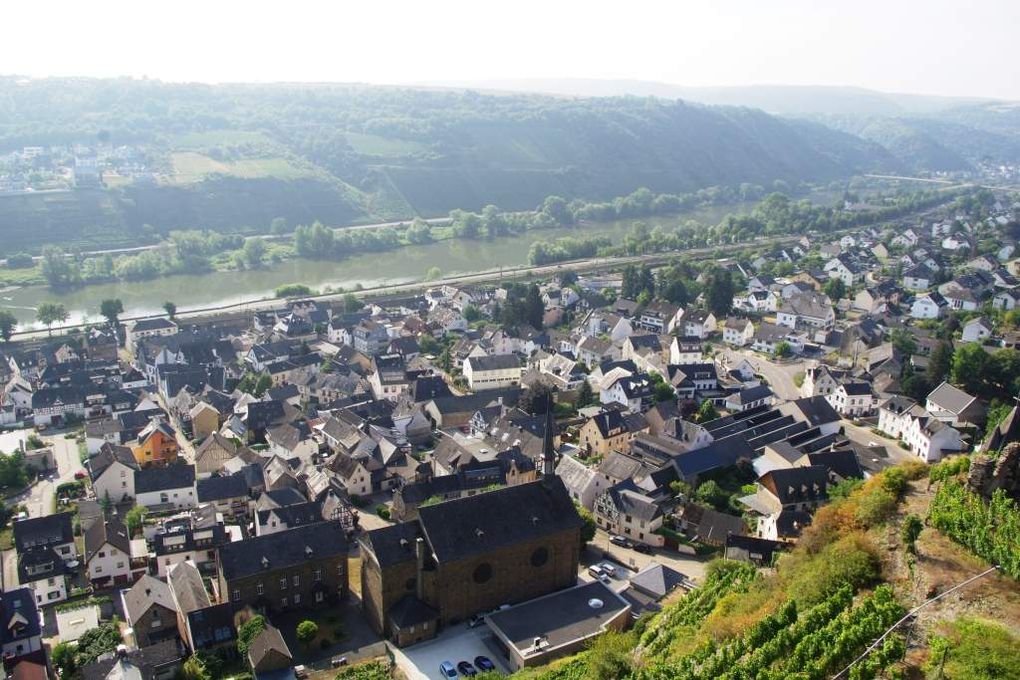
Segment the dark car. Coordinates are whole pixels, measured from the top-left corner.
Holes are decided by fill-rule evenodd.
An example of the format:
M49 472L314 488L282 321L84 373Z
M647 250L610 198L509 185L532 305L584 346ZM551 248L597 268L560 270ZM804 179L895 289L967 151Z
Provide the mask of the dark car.
M477 675L477 671L471 663L467 661L462 661L458 663L457 668L460 674L466 677L472 677Z
M458 677L457 671L451 661L443 661L440 666L440 671L441 677L448 680L452 680Z
M496 666L488 657L480 655L480 656L475 657L474 662L475 667L484 672L496 670Z
M640 553L647 554L651 554L652 550L650 546L643 544L638 543L633 545L633 550Z

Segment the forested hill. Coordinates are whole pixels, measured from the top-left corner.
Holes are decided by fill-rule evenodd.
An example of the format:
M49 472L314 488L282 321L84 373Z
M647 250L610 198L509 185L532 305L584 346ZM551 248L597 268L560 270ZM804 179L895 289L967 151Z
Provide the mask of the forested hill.
M60 224L94 225L111 233L129 233L148 223L159 229L191 227L264 229L274 217L285 217L292 224L318 218L329 223L442 215L455 208L478 209L489 203L511 210L532 208L550 194L604 201L644 186L658 192L683 192L711 186L829 180L867 170L898 170L898 162L877 144L815 124L778 118L753 109L694 105L678 101L636 98L571 99L532 95L494 96L470 92L331 85L222 85L166 84L155 81L66 79L30 80L0 77L0 156L30 146L102 145L137 149L131 171L109 178L103 197L53 199L0 197L0 225L30 234L58 233Z

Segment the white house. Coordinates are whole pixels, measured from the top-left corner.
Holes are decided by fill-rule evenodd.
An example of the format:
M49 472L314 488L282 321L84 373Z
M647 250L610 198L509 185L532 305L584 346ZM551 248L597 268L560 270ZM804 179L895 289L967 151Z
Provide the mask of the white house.
M805 368L804 379L799 390L802 397L825 396L832 394L840 384L839 378L842 377L842 371L837 373L832 369L824 365L812 366Z
M98 499L104 499L109 498L114 504L135 497L135 473L139 468L131 448L108 443L103 445L97 454L88 460L87 465L93 488Z
M725 343L733 346L742 347L750 344L754 334L754 327L752 322L747 319L740 319L733 317L728 317L723 326L723 340Z
M934 291L916 297L911 305L910 316L916 319L936 319L941 317L944 311L948 306L946 301L940 293Z
M871 415L875 407L875 397L868 382L843 382L835 390L826 396L828 403L842 416L852 418L858 418Z
M159 318L150 319L140 319L128 326L126 333L126 346L133 349L138 340L143 338L157 336L168 336L176 334L178 330L177 324L167 318Z
M194 465L180 464L173 464L163 467L152 467L136 470L134 484L137 504L152 510L160 510L192 508L197 506L196 477Z
M85 566L88 577L93 583L102 586L126 583L146 572L147 551L133 559L132 543L126 527L120 519L114 516L104 521L100 520L94 521L84 530ZM144 546L144 539L139 540Z
M696 337L703 340L716 330L717 324L716 317L710 312L702 310L693 310L684 315L682 321L683 321L684 335L688 337Z
M968 321L964 326L962 332L962 342L979 342L991 336L993 330L993 326L991 322L983 316L979 316Z
M463 374L472 390L482 390L509 387L519 383L522 372L520 362L515 355L506 354L480 357L466 357L463 364Z
M961 451L963 447L962 439L958 431L935 418L929 414L910 416L903 433L903 440L909 447L912 452L925 462L938 462L945 454Z
M40 615L34 601L34 595L29 588L16 588L12 586L0 593L0 610L4 617L1 650L5 658L14 659L43 649Z
M670 346L670 364L686 364L697 363L701 361L703 357L703 346L700 338L694 337L674 337Z
M604 475L598 473L596 469L585 465L572 456L563 455L556 468L556 474L563 482L572 499L588 510L592 510L596 498L607 488L611 485Z
M934 272L928 267L923 262L910 268L903 273L903 285L906 290L913 291L921 291L926 290L930 287L934 277Z
M827 329L832 327L835 321L835 314L831 302L826 295L802 293L793 296L782 303L777 312L777 324L793 329L802 326Z
M1006 311L1010 311L1016 308L1020 302L1020 289L1010 289L998 292L993 298L992 303L994 308Z

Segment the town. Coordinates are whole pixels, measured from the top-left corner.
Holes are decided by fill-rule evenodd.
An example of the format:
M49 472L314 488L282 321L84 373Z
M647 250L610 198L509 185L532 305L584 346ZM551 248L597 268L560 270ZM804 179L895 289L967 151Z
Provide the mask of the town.
M0 473L6 490L2 597L4 665L18 678L46 678L47 668L87 680L248 677L331 677L348 664L394 666L407 678L510 673L579 652L608 631L622 631L705 583L708 561L721 556L766 570L811 527L815 512L862 481L911 461L934 465L955 454L997 451L1020 439L1020 310L1017 203L1015 194L984 192L890 224L755 245L723 257L615 267L577 273L564 262L555 277L463 285L425 284L413 294L282 299L273 310L208 318L164 316L92 325L82 330L3 345Z

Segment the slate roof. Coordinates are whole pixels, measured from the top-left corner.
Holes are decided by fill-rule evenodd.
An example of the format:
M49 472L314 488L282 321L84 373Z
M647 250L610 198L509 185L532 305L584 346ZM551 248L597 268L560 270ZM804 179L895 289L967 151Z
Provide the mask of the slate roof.
M169 610L176 612L176 606L174 602L170 587L167 583L148 574L143 574L141 578L128 590L124 593L123 598L129 623L135 624L152 606L160 606Z
M401 563L415 560L415 540L423 535L418 520L384 527L365 532L359 540L376 558L382 568Z
M197 498L200 503L244 497L249 494L249 485L245 475L240 473L226 476L212 476L196 481Z
M40 635L40 621L33 591L27 587L8 590L0 594L0 638L0 644L5 645L12 642L29 638ZM12 618L19 615L24 621L24 626L20 632L16 634L11 630Z
M795 503L822 501L827 500L828 469L820 465L813 466L774 469L764 474L759 481L764 486L771 491L784 506Z
M684 578L683 574L661 564L651 563L630 578L629 585L659 600L683 583Z
M219 550L219 562L224 577L227 581L252 575L267 570L276 570L291 567L313 559L346 554L347 542L343 529L335 522L319 522L263 536L255 537L221 546Z
M279 630L268 623L258 636L251 642L248 652L248 660L253 668L257 667L268 654L275 652L289 659L293 658L291 653Z
M433 553L440 562L453 561L565 530L580 529L582 522L561 480L554 478L503 488L484 494L448 501L419 509L420 523Z
M105 544L109 543L124 553L130 555L131 553L130 538L126 527L118 517L114 516L108 518L104 521L98 520L91 523L84 532L85 561L88 562Z
M191 487L195 486L195 466L186 464L174 464L163 467L151 467L135 470L135 490L136 494L155 492Z
M74 542L71 513L62 512L54 514L14 521L12 527L15 545L18 553L32 547L57 545Z
M194 563L185 561L175 564L169 568L167 579L176 604L175 610L185 613L209 607L211 602L200 573Z
M126 669L135 668L139 674L137 677L147 680L154 677L165 669L170 669L182 660L183 655L176 640L168 640L139 649L127 651L126 660L119 659L115 656L111 656L87 665L81 668L82 680L127 680L126 673L115 671L114 667L119 664Z
M927 400L941 410L958 415L964 411L976 398L946 382L943 382L937 387L927 396Z
M503 355L498 355L475 357L468 357L468 361L472 371L481 371L504 370L516 368L520 367L520 361L516 355L508 354Z
M117 445L107 442L102 445L99 452L88 461L88 467L93 481L97 480L114 462L119 462L134 470L138 470L139 467L132 450L128 447Z

